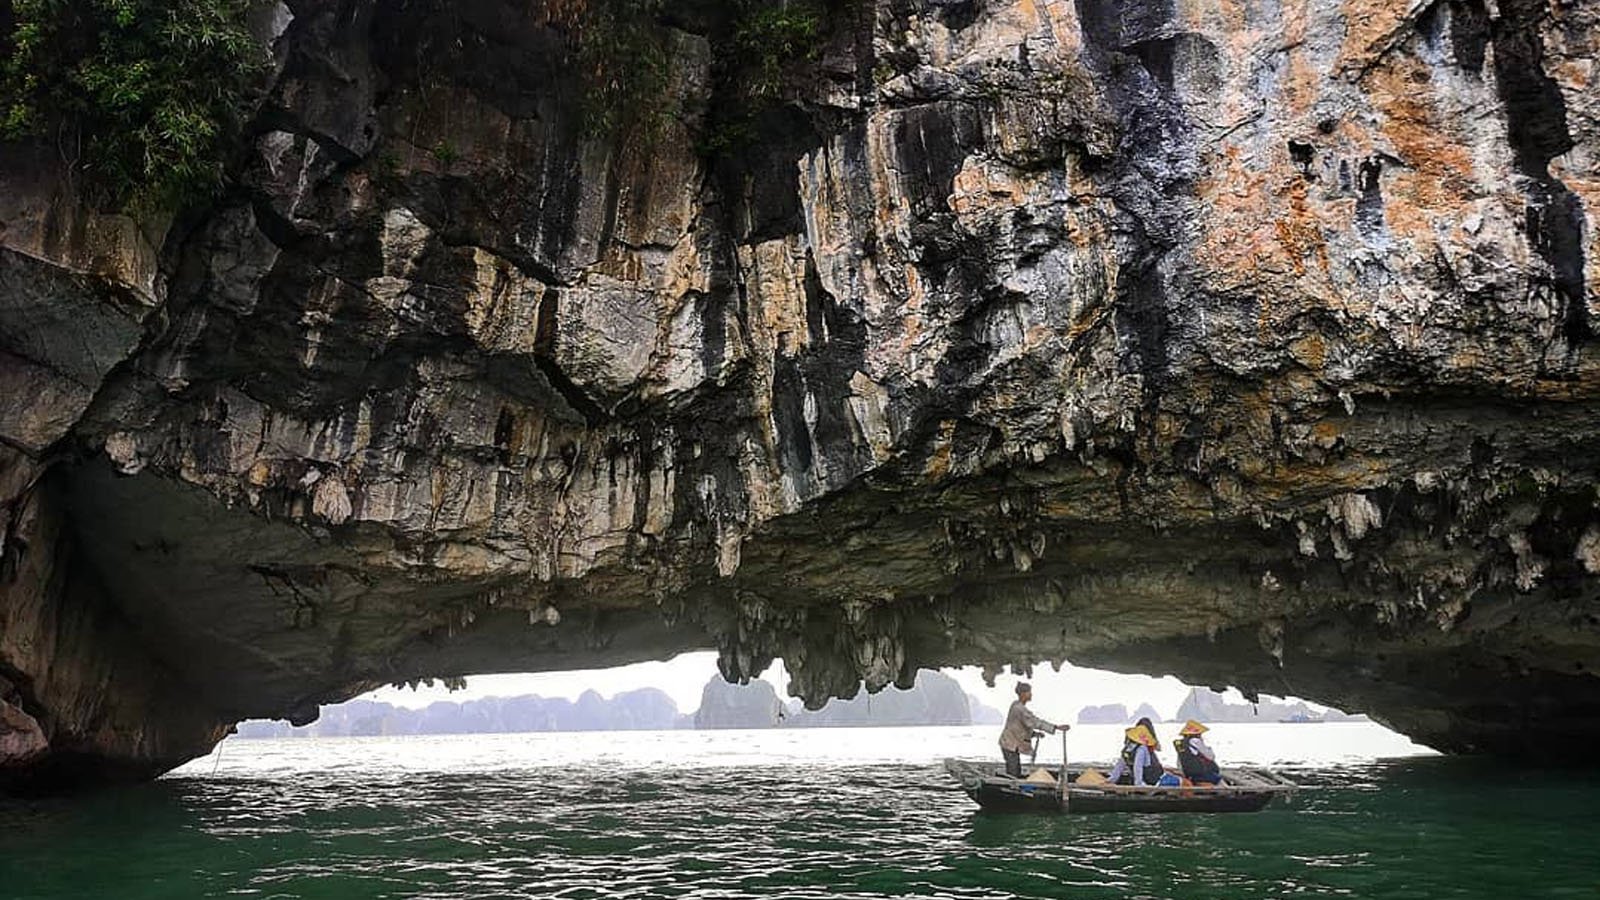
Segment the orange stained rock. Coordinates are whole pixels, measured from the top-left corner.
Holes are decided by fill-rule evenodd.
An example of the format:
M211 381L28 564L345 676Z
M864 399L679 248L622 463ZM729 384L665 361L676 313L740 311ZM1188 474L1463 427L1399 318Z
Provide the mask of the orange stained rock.
M1232 428L1250 435L1253 445L1270 445L1273 433L1272 418L1278 401L1268 388L1243 392L1227 409L1229 422Z
M671 131L653 141L651 154L644 154L630 149L622 155L617 168L615 231L620 238L634 244L654 243L667 244L676 242L690 227L694 214L694 187L701 180L700 165L680 129Z
M1110 316L1111 306L1100 305L1092 307L1073 320L1069 327L1066 335L1068 339L1075 339L1105 321Z
M246 477L248 483L256 487L265 487L272 481L272 470L270 464L265 460L257 460L251 465Z
M1218 289L1253 289L1294 276L1302 276L1294 292L1300 297L1326 297L1334 293L1326 277L1328 266L1323 228L1329 217L1307 208L1305 179L1288 164L1287 151L1275 152L1272 168L1265 170L1242 158L1238 146L1228 146L1220 156L1211 176L1199 183L1198 194L1209 206L1208 223L1196 245L1195 261ZM1262 319L1257 324L1263 331L1271 327L1268 299L1260 295ZM1317 271L1308 272L1305 259L1309 256L1317 263Z
M952 179L952 191L947 200L948 205L959 217L970 217L992 209L1020 206L1028 197L1024 178L993 178L988 167L978 162L976 158L970 157Z
M695 243L691 234L675 244L664 267L662 290L673 299L672 311L676 310L686 299L689 294L694 292L705 293L711 290L711 269L713 264Z
M773 351L784 356L794 356L810 343L809 326L806 315L806 300L803 282L804 274L796 236L766 241L752 249L752 286L760 305L760 323Z
M1311 333L1289 344L1289 352L1300 364L1311 370L1321 370L1326 363L1327 345L1326 340L1321 334Z
M1329 419L1320 419L1312 425L1312 435L1318 446L1331 447L1341 438L1346 430L1343 423Z
M1037 324L1028 328L1024 334L1022 347L1024 351L1032 351L1054 339L1056 335L1056 331L1048 326L1041 324Z
M907 296L899 319L901 334L898 346L902 354L907 355L922 341L927 318L921 313L927 299L918 268L909 265L905 271Z
M1553 64L1547 62L1546 69L1551 78L1567 90L1576 93L1581 93L1588 90L1595 70L1595 61L1591 58L1567 58Z
M1285 48L1288 55L1290 70L1288 92L1292 94L1306 93L1305 101L1309 103L1315 100L1329 74L1321 63L1314 65L1307 55L1306 43L1310 32L1310 23L1314 14L1310 8L1316 0L1285 0L1281 16L1281 46Z
M1291 457L1268 457L1261 455L1250 459L1238 469L1242 484L1247 485L1247 493L1257 502L1274 505L1290 505L1302 502L1306 496L1324 496L1331 492L1356 492L1379 486L1396 477L1396 465L1380 464L1371 458L1347 459L1336 455L1322 463Z
M832 153L836 144L824 144L815 151L802 158L799 164L799 191L815 253L820 257L838 257L846 255L853 249L847 220L847 212L851 207L847 194L837 180L832 164Z
M1305 276L1307 257L1313 257L1324 273L1328 270L1327 249L1323 234L1324 219L1307 210L1307 184L1303 178L1293 177L1285 186L1284 193L1290 202L1287 214L1275 221L1274 226L1277 240L1297 276Z
M1403 2L1385 2L1381 0L1344 0L1341 7L1346 26L1345 41L1341 47L1335 71L1350 74L1376 63L1407 37L1418 14L1429 4L1423 0L1407 0Z
M1076 247L1087 248L1092 245L1108 246L1107 219L1097 210L1080 212L1070 211L1062 218L1066 238ZM1108 253L1108 265L1111 258Z
M1017 8L1026 23L1030 26L1029 31L1034 30L1042 21L1038 8L1035 0L1020 0L1017 4Z
M900 173L894 157L895 142L891 133L893 119L898 113L888 112L874 115L869 122L867 129L871 197L873 202L874 221L883 244L898 249L900 228L907 213L906 204L900 188Z
M601 247L599 257L591 268L593 272L606 275L624 282L638 282L644 279L646 273L643 260L638 252L620 242L611 242Z
M1080 51L1082 47L1081 23L1076 11L1076 5L1070 0L1039 0L1040 11L1033 11L1035 6L1034 0L1022 0L1021 6L1027 9L1038 19L1042 19L1055 43L1064 50L1070 52Z
M947 419L940 422L938 434L934 441L934 448L924 468L924 474L931 481L944 480L950 472L953 438L955 431L956 421Z
M1484 193L1478 183L1472 153L1463 142L1455 139L1457 129L1439 115L1436 106L1438 98L1426 81L1418 79L1428 73L1420 62L1408 58L1402 62L1373 72L1368 82L1374 87L1371 95L1384 115L1381 132L1406 167L1394 173L1399 188L1411 180L1410 189L1393 191L1395 201L1444 210L1452 210Z
M1286 42L1293 48L1287 51L1288 75L1285 83L1280 111L1294 117L1303 117L1309 114L1320 95L1325 75L1308 58L1306 53L1299 46L1292 46L1298 41L1286 36Z
M1176 12L1176 16L1186 29L1205 33L1209 38L1218 34L1233 35L1248 34L1246 11L1242 0L1182 0Z

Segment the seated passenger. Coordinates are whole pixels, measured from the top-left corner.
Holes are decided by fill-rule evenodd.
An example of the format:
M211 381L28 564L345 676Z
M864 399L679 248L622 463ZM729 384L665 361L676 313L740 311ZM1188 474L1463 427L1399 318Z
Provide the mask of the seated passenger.
M1141 719L1133 726L1125 730L1125 738L1117 762L1113 767L1109 775L1110 780L1114 783L1128 783L1122 776L1126 773L1132 757L1141 744L1133 738L1136 729L1143 728L1154 735L1153 727L1148 723L1148 719Z
M1150 748L1158 753L1162 748L1155 726L1149 717L1141 717L1136 721L1135 725L1144 727L1149 733L1155 742Z
M1156 753L1159 744L1152 729L1143 723L1125 730L1125 742L1119 759L1109 776L1111 783L1125 785L1156 786L1165 774L1165 769Z
M1184 775L1193 783L1215 785L1221 782L1220 770L1213 753L1200 737L1209 728L1194 720L1190 720L1185 723L1180 736L1174 744Z

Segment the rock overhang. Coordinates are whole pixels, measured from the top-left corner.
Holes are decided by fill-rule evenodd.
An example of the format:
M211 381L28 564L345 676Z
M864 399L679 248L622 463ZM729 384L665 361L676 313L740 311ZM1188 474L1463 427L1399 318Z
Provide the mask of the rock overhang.
M51 375L5 405L7 558L49 550L72 565L10 568L6 701L60 746L167 761L209 745L189 721L311 715L317 702L418 675L587 667L715 646L725 675L743 679L781 655L809 702L903 680L919 665L1075 660L1324 700L1374 715L1444 750L1516 751L1532 727L1593 734L1596 653L1595 360L1587 334L1595 105L1580 69L1597 30L1582 9L1548 17L1451 1L1408 12L1373 9L1360 28L1315 2L1240 24L1203 5L996 4L971 15L869 4L835 29L781 112L764 113L745 159L697 152L715 61L704 37L677 34L667 93L684 111L642 142L584 131L551 29L524 21L492 34L490 57L514 78L495 87L454 56L424 74L394 48L429 26L428 8L344 17L299 4L277 41L286 60L231 192L165 242L160 279L136 243L93 259L7 243L86 286L54 293L49 344L8 342L5 372ZM127 748L90 723L145 715L151 699L67 695L40 679L26 633L45 634L69 593L124 637L107 653L193 710L162 755ZM131 337L90 353L92 379L58 366L69 322L108 311ZM483 0L450 25L477 41L510 7ZM29 334L31 301L0 307L9 334ZM53 542L30 536L32 509L59 519ZM109 307L87 279L149 300ZM82 395L68 413L47 400L55 382Z

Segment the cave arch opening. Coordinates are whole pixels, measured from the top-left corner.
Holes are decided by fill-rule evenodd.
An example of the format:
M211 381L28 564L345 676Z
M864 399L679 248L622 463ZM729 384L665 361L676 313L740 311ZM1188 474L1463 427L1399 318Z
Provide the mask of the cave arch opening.
M913 686L903 690L892 685L808 710L800 699L786 696L790 675L781 659L743 684L728 682L718 673L715 653L695 650L669 659L597 669L426 679L374 689L344 702L324 705L315 721L296 725L284 720L248 720L238 725L237 736L244 739L281 738L391 737L415 735L754 730L840 728L955 728L987 735L1000 727L1015 684L1026 679L1035 689L1034 711L1048 721L1073 726L1124 726L1146 717L1158 723L1179 723L1192 718L1222 725L1362 723L1394 739L1396 748L1408 741L1365 717L1291 697L1247 696L1232 688L1222 691L1188 685L1174 677L1127 674L1070 665L1001 673L974 666L918 670ZM1371 731L1355 734L1353 748L1372 744ZM1338 745L1342 735L1328 731L1325 736ZM1091 756L1108 749L1084 747Z

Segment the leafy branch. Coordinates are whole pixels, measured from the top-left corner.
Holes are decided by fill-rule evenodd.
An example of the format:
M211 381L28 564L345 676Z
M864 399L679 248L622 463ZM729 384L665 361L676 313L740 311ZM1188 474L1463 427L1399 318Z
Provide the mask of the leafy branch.
M249 89L266 65L265 50L247 28L251 0L11 0L8 11L0 3L0 138L56 137L74 168L85 173L89 201L119 209L172 207L206 197L221 183L225 154L240 130Z

